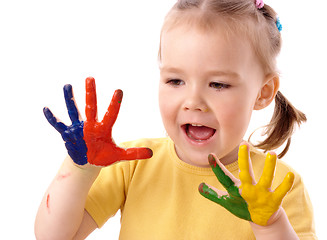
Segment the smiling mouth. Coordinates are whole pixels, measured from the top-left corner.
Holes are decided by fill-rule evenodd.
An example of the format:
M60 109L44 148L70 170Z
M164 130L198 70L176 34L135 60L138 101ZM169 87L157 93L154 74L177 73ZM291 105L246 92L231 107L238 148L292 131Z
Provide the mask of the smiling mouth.
M186 134L191 140L199 142L203 142L209 140L215 133L216 131L217 130L203 125L195 124L183 124L182 127Z

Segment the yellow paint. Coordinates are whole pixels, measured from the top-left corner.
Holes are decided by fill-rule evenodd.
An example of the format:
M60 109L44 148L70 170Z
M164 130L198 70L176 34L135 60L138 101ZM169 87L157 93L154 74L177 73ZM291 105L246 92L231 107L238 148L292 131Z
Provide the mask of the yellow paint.
M271 186L274 176L275 169L277 158L275 154L268 153L266 159L265 164L262 175L258 183L256 184L250 173L250 161L249 156L248 149L247 145L242 145L239 149L239 161L240 175L241 185L240 187L241 191L241 195L248 204L248 209L250 213L252 221L257 224L262 225L267 225L267 223L270 218L279 208L283 199L292 186L294 181L294 175L291 171L287 174L283 181L275 191L271 191Z
M249 154L247 149L247 145L241 145L239 149L238 157L239 163L240 172L239 177L242 183L247 183L252 184L253 181L251 175L250 176L249 158Z

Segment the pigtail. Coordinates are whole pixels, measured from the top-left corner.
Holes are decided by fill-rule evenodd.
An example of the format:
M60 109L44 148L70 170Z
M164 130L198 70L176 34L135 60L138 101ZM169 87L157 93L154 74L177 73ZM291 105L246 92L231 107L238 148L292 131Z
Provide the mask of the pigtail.
M300 111L293 106L284 96L280 91L278 91L275 100L275 107L273 115L271 120L269 124L265 126L264 135L268 135L265 140L254 146L258 148L263 149L265 152L269 150L276 149L282 145L286 142L285 148L283 150L277 157L281 158L286 154L289 149L291 141L291 137L295 129L296 125L300 126L304 122L307 120L305 114ZM252 135L250 135L249 142Z

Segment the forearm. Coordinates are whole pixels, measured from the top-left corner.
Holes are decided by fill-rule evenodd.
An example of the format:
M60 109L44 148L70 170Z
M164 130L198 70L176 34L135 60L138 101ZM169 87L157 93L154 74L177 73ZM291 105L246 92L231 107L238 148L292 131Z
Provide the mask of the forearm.
M266 226L261 226L251 222L251 226L254 234L257 240L277 240L275 239L281 240L285 239L286 240L297 240L299 239L290 223L284 210L284 209L280 208L279 212L276 217L270 225Z
M39 208L36 218L35 225L35 233L38 239L71 239L75 234L79 228L83 217L85 203L88 192L100 171L100 168L89 165L79 166L75 165L72 160L68 157L64 162L55 178L50 185L44 196Z

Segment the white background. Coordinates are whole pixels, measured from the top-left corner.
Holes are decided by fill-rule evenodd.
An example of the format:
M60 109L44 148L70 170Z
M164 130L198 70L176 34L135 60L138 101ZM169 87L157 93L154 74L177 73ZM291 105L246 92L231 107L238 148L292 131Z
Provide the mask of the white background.
M1 1L0 14L0 101L1 171L0 175L1 193L0 201L1 233L7 239L34 239L33 227L36 212L44 192L54 176L66 154L63 142L59 134L47 123L42 111L43 107L47 106L62 120L68 124L69 120L65 106L62 89L64 84L69 83L73 85L76 99L82 113L84 113L84 81L87 76L96 78L100 119L102 117L111 99L113 91L117 88L123 89L125 94L120 114L113 133L116 142L120 142L145 137L160 137L165 135L157 105L157 89L158 77L157 56L160 29L164 16L175 1L171 0L159 1L148 0L102 1L45 1L38 0L22 1ZM294 136L290 151L284 160L302 175L309 192L314 207L317 232L319 239L327 239L324 217L327 213L326 208L326 147L325 138L327 134L326 120L327 86L326 68L327 42L325 10L326 4L323 0L311 1L297 0L273 0L269 2L279 14L283 27L282 33L284 41L282 53L279 59L279 67L281 71L281 90L292 103L307 114L308 120ZM109 221L102 229L95 232L89 239L118 239L119 227L119 215ZM249 132L267 123L270 119L272 108L254 113Z

